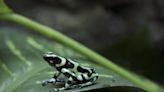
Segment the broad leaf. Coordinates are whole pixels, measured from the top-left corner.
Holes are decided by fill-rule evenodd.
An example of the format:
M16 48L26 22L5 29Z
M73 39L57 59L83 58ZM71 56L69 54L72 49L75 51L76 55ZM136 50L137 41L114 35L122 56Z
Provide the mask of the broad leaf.
M59 55L70 58L78 62L83 65L90 67L94 67L99 74L100 76L95 85L90 86L79 89L79 88L67 90L64 92L76 91L74 92L83 91L90 91L90 90L103 88L110 87L122 86L122 87L126 88L125 86L133 87L137 87L138 86L134 85L123 78L121 77L109 70L104 69L104 68L92 63L88 60L82 56L75 52L59 44L33 33L28 33L24 31L17 31L13 29L2 29L1 27L0 32L0 66L0 92L53 92L53 88L56 86L50 85L45 87L41 86L41 81L46 79L51 78L56 70L48 65L42 58L42 54L46 52L47 51L51 51ZM135 90L132 92L140 92Z

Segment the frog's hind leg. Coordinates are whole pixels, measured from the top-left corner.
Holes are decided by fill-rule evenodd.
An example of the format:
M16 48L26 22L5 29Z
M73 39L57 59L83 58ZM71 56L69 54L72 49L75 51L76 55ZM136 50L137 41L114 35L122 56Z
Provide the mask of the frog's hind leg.
M93 85L93 82L85 82L87 83L79 84L79 88L82 88L88 86Z
M98 76L96 75L92 77L88 82L81 84L79 84L79 87L82 88L86 86L88 86L93 85L98 78Z

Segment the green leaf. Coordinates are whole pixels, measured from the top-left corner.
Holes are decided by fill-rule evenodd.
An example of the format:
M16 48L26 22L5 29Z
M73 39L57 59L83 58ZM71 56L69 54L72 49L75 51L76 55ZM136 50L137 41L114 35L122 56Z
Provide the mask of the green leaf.
M89 62L89 61L79 54L57 43L55 43L50 40L44 38L35 34L29 33L22 31L16 31L13 29L2 29L1 27L0 32L0 43L1 41L0 50L0 75L1 73L0 80L0 92L54 92L52 91L55 86L51 85L44 87L41 86L41 81L52 77L55 71L55 70L48 65L42 58L42 54L47 51L52 51L59 55L70 58L77 61L78 62L83 65L96 68L96 69L100 76L96 84L91 86L85 87L81 89L75 88L77 89L71 89L64 92L73 91L77 91L75 92L82 91L89 91L94 89L98 89L108 87L124 86L128 86L136 88L137 86L128 81L109 70Z
M153 92L158 92L164 89L157 84L147 79L145 79L141 77L140 76L130 72L127 70L117 65L111 61L97 53L90 49L78 42L63 34L49 27L36 22L27 18L23 16L18 14L13 13L11 14L4 14L4 16L1 16L1 18L6 20L14 22L30 29L37 33L42 35L52 40L57 41L66 46L69 47L75 51L78 51L76 52L80 53L85 56L89 59L96 63L97 63L105 68L109 69L123 77L132 82L148 91Z
M11 11L5 3L4 0L0 0L0 14L10 13Z

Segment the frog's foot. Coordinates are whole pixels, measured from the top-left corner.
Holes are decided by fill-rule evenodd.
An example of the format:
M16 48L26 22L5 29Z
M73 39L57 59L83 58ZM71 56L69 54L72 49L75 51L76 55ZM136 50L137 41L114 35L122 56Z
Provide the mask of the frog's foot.
M81 88L88 86L93 85L93 82L85 82L87 83L79 84L78 87Z
M54 78L52 78L48 80L44 80L42 83L42 86L46 86L48 84L55 84L56 83L56 79Z
M54 92L65 90L69 88L61 87L63 88L56 88L52 89L54 90Z
M52 90L55 92L59 91L59 89L55 88Z
M81 84L76 84L69 87L71 89L76 88L80 88L80 89L87 86L93 85L95 83L89 82Z

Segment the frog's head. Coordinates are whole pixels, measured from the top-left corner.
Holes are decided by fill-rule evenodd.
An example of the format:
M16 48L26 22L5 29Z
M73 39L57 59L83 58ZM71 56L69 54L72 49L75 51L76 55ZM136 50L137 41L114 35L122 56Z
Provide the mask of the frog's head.
M56 64L60 64L61 62L61 61L60 57L56 55L52 52L48 52L43 55L44 60L48 62L51 66L55 66Z

